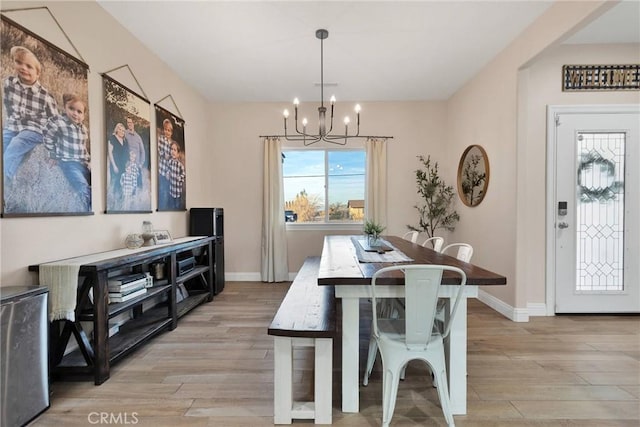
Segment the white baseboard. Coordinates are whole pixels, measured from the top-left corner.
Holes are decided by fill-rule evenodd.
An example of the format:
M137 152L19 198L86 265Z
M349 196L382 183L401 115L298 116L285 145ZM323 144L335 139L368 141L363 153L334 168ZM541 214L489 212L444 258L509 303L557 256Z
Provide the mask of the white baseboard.
M225 272L225 281L241 282L245 281L247 282L251 281L253 282L257 281L261 281L261 276L260 272L250 272L246 273L246 272L235 273Z
M478 299L482 302L512 321L517 322L528 322L529 320L528 310L515 308L509 305L490 294L480 289L478 293Z
M488 293L480 289L478 295L479 300L514 322L528 322L530 317L539 316L547 316L545 303L528 303L526 308L515 308L509 305Z
M529 316L533 317L538 316L548 316L547 312L546 305L545 303L528 303L527 305L527 309L529 313Z

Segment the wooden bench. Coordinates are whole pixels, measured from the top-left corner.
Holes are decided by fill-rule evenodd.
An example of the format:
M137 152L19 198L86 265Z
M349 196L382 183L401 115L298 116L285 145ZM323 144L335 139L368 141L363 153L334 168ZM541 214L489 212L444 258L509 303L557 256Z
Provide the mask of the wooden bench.
M274 424L291 424L293 419L314 419L316 424L332 424L332 362L333 340L336 330L336 316L334 286L318 286L317 281L321 257L309 257L304 262L279 308L268 330L268 334L274 336ZM293 347L315 347L314 386L314 402L293 401Z

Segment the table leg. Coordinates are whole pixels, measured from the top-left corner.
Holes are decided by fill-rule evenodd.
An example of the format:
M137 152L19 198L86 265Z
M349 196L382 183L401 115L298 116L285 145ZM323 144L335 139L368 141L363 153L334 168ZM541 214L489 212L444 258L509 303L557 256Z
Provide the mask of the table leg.
M342 412L359 412L359 309L359 298L342 298Z
M466 415L467 393L467 297L463 297L460 301L458 311L451 324L450 334L445 343L445 348L447 364L447 371L449 378L449 389L451 410L454 415Z

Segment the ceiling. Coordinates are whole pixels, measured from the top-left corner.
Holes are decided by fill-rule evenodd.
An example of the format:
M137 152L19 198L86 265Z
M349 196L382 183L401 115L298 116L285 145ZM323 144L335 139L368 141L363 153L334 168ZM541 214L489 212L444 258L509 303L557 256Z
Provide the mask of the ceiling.
M320 100L320 40L315 37L315 29L326 28L330 35L324 42L324 64L325 102L332 93L341 101L441 100L448 98L549 7L553 3L546 1L324 1L123 1L101 0L100 5L188 83L211 102L291 101L296 95L303 102ZM573 43L615 42L640 42L640 1L622 2L566 42Z

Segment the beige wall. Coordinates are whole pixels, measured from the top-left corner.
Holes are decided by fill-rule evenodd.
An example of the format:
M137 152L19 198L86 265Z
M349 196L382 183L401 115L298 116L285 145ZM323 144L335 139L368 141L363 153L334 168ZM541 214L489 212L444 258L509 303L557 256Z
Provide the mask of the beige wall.
M27 271L27 265L123 247L124 238L128 233L140 231L143 220L151 220L157 229L168 229L176 238L187 234L186 212L105 215L106 147L106 133L104 127L103 95L101 73L128 63L151 103L151 109L155 103L170 93L186 121L185 134L188 171L187 175L188 203L195 201L208 203L210 198L205 198L204 183L209 181L208 155L206 142L210 140L207 130L208 106L202 97L177 77L169 68L135 39L95 2L12 2L2 1L2 10L47 5L89 66L89 88L90 136L92 152L92 190L94 216L83 216L4 218L0 220L0 282L1 286L30 284L36 281L35 275ZM47 32L45 39L64 47L64 37L45 11L6 13L11 18L37 33ZM109 74L134 90L138 87L128 73ZM152 174L156 171L156 157L152 150ZM162 106L175 112L172 103L162 102ZM153 182L153 207L155 207L155 176ZM152 148L155 147L155 133L152 125ZM150 110L152 124L156 120Z

